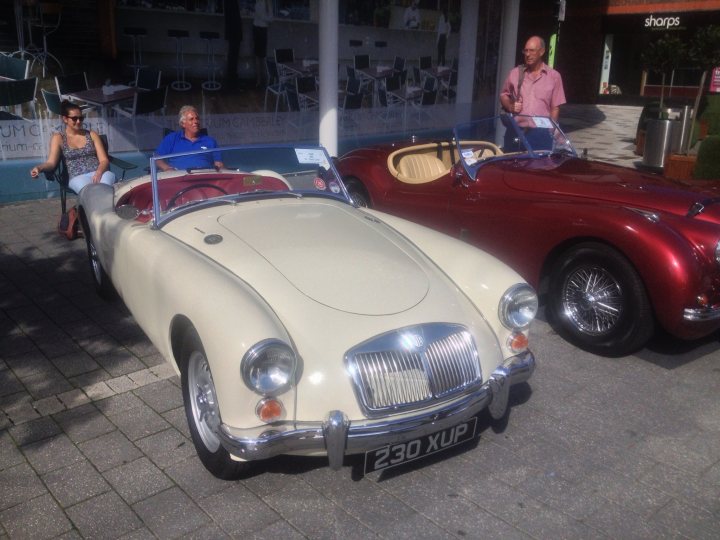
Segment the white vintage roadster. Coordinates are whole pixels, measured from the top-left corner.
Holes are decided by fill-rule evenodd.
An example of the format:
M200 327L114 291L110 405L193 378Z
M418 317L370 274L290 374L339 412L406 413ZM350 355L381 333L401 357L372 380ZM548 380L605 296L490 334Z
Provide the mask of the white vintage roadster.
M476 248L416 224L375 211L355 207L325 150L317 147L255 146L220 149L225 168L158 172L154 158L150 159L150 175L110 187L94 183L79 193L79 209L95 284L100 294L118 293L152 342L180 374L187 419L198 455L209 471L221 478L235 478L253 461L281 454L327 455L331 468L340 468L346 455L364 453L366 473L413 460L475 437L476 414L487 407L495 419L506 414L509 386L529 379L536 363L528 347L528 328L537 310L537 294L512 269Z

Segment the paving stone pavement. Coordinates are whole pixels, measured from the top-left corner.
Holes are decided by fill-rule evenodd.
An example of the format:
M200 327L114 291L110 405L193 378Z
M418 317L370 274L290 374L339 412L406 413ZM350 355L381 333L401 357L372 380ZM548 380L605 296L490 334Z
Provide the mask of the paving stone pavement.
M402 468L362 477L359 460L351 459L338 473L328 470L325 459L282 457L259 465L252 475L235 482L219 481L206 472L195 455L185 420L178 380L120 302L106 303L93 293L82 240L69 243L53 231L60 203L55 199L0 206L0 539L9 538L433 538L669 538L716 539L720 530L720 349L717 336L689 344L661 337L635 355L617 359L600 358L578 350L558 338L541 317L533 326L531 342L539 364L531 383L514 388L508 424L503 430L480 418L480 436L474 443ZM592 157L610 136L632 138L639 108L594 108L567 110L571 139L585 141ZM625 139L606 154L630 160Z

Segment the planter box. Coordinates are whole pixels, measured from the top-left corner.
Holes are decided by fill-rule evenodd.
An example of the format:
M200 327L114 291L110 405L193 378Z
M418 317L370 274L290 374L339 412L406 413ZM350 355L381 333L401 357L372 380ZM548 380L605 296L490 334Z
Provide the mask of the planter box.
M693 178L693 173L697 157L696 155L670 154L666 159L664 170L664 176L670 178L682 180L689 180Z

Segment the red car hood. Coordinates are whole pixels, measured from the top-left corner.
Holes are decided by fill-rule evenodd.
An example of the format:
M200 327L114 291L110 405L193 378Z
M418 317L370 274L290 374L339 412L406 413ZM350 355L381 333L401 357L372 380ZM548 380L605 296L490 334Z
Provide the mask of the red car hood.
M720 223L720 182L696 181L678 181L610 164L566 157L550 157L545 159L510 161L504 169L504 178L507 185L516 190L589 199L631 207L686 215L695 203L701 202L705 208L699 217Z

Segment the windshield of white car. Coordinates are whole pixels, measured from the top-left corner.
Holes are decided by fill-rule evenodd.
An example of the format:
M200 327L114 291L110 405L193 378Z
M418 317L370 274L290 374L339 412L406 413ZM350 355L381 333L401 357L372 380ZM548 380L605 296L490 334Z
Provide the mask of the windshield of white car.
M318 196L332 198L351 204L351 200L327 152L322 147L281 145L259 145L239 147L224 147L199 151L151 157L151 172L154 220L159 226L171 211L176 218L179 210L190 211L218 202L240 203L263 198Z
M541 157L551 154L577 155L573 146L557 124L549 117L515 115L501 115L467 123L458 124L455 128L454 135L461 161L470 177L474 179L481 166L494 160Z

